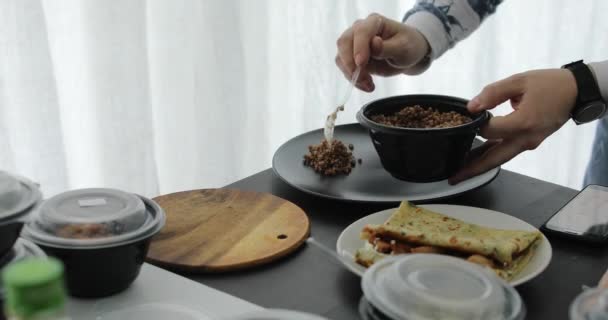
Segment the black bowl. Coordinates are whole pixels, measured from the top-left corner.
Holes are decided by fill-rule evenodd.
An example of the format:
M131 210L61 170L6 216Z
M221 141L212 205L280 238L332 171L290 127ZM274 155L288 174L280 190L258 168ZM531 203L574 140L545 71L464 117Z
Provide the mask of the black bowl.
M106 297L120 292L128 288L138 276L142 265L146 257L152 237L135 242L119 246L94 249L75 249L51 247L39 245L49 256L56 257L62 261L65 267L66 286L71 296L82 298L97 298Z
M432 182L446 179L458 171L464 165L466 157L480 128L491 116L489 112L485 111L478 114L470 114L466 108L467 100L455 97L436 95L401 95L377 100L364 105L357 114L357 119L361 125L368 129L374 146L385 169L397 179L414 182ZM432 107L442 112L454 111L471 117L473 121L463 125L446 128L402 128L385 125L372 121L371 116L379 114L390 115L400 110L404 107L418 105L425 107Z
M5 223L0 222L0 257L4 256L4 255L9 253L12 248L19 237L24 224L23 222L19 221L10 221Z
M147 255L152 238L161 230L165 223L165 213L159 205L150 199L139 197L144 201L147 211L151 213L150 224L142 233L129 240L117 240L118 242L91 247L41 241L34 236L32 240L50 256L57 258L64 264L67 290L71 296L81 298L100 298L110 296L125 290L136 280ZM32 228L28 225L24 233L32 238Z

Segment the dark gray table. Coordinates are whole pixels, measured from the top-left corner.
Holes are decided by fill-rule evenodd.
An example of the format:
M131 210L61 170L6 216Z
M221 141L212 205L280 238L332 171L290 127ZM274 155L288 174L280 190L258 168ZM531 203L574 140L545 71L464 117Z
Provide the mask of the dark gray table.
M360 279L347 270L318 248L305 245L294 254L277 262L248 271L222 275L186 276L192 279L265 307L294 309L323 315L331 319L359 319L358 304L361 296ZM550 237L553 248L553 258L547 270L537 278L517 288L528 308L528 319L568 319L567 311L570 303L580 291L583 284L594 285L608 266L608 253L605 248L589 247L584 245ZM539 227L555 212L576 194L574 190L503 170L492 183L482 188L442 202L486 208L513 215ZM328 200L308 195L285 184L269 169L226 187L271 193L295 203L305 210L311 219L313 237L333 249L341 231L352 222L366 215L395 205L358 204Z

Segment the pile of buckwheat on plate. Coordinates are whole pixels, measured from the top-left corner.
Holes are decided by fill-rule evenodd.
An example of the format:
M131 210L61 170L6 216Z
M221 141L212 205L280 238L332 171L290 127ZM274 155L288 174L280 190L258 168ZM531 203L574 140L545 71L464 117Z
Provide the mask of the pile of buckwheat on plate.
M331 145L325 139L319 144L315 145L311 145L308 147L309 151L304 157L303 164L312 168L316 172L326 176L333 176L341 174L349 174L356 165L357 162L352 153L354 147L351 143L347 146L341 141L334 139L332 140ZM358 161L360 165L363 161L359 159Z

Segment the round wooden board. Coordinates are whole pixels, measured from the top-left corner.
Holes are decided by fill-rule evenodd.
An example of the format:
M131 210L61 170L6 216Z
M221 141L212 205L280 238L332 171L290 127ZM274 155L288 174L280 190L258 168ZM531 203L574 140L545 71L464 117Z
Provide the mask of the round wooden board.
M165 226L158 235L153 238L147 258L148 262L170 269L191 272L220 272L248 268L273 261L292 252L303 244L310 231L310 222L304 211L294 204L270 194L228 189L204 189L176 193L160 196L153 199L166 211L167 221Z

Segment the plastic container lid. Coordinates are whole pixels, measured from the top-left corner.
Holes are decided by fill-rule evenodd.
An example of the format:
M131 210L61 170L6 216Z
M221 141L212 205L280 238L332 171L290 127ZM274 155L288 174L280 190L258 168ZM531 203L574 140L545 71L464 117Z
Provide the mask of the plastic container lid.
M31 222L26 225L24 234L40 245L64 248L94 248L116 246L132 242L146 237L158 231L164 225L165 215L162 209L154 202L134 194L112 189L81 189L63 193L44 201L32 218Z
M571 305L569 310L570 316L570 320L608 320L608 289L602 289L596 288L587 290L577 296Z
M295 311L279 309L266 309L258 311L241 315L233 318L229 318L229 320L283 320L287 319L292 320L330 320L317 315Z
M434 254L410 254L401 256L386 258L378 262L365 272L362 281L362 289L367 300L382 313L392 319L506 319L523 319L525 312L522 301L518 293L490 270L458 258Z
M28 180L20 177L14 176L4 171L0 171L0 223L8 220L12 220L15 216L19 216L43 198L38 188L35 184Z

